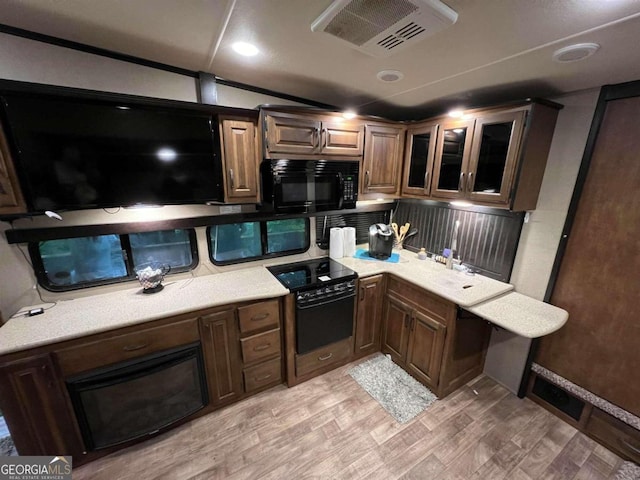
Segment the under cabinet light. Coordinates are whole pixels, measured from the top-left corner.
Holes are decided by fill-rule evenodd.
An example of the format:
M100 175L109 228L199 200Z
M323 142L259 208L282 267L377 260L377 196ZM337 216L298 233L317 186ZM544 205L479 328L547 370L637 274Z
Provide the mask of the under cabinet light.
M473 204L469 202L465 201L452 201L451 200L450 205L460 207L469 207L473 206Z

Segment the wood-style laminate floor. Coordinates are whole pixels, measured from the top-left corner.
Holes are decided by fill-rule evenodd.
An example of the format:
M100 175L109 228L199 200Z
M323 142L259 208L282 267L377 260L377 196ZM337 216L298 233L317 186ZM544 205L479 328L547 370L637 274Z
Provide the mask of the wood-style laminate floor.
M291 389L280 386L177 428L167 433L74 470L73 479L143 480L148 479L298 479L310 478L343 479L500 479L517 480L540 479L610 479L621 463L620 458L529 400L518 398L487 377L481 376L431 407L407 424L399 424L347 374L348 365Z

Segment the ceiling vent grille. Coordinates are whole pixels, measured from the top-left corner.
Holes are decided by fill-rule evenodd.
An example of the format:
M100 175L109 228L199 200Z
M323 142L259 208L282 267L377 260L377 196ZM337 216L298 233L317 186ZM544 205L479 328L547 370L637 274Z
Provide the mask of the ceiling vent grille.
M456 22L458 14L438 0L336 0L311 24L311 30L324 32L333 35L362 52L376 57L385 57L414 44Z

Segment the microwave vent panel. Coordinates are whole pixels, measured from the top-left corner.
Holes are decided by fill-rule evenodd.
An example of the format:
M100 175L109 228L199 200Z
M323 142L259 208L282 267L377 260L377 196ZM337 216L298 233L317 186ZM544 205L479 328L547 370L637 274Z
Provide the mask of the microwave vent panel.
M366 54L377 57L386 57L413 45L455 23L458 16L456 12L438 0L335 0L311 25L311 31L328 33L344 41L349 45Z

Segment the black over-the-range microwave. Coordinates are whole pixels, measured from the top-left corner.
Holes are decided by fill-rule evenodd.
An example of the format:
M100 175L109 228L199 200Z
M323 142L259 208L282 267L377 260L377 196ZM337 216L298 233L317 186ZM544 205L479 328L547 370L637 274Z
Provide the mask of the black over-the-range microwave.
M264 160L260 167L261 176L262 198L261 209L284 213L312 212L356 208L359 167L359 161L299 160L282 160Z

